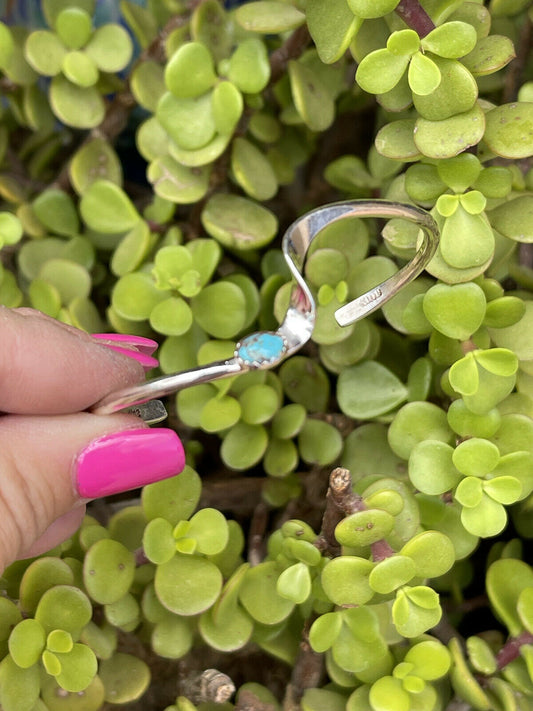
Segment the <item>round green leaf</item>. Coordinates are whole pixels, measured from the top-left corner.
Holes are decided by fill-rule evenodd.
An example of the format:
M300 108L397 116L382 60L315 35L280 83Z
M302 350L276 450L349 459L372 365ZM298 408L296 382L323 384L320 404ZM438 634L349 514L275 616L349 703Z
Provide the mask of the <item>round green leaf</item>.
M23 232L22 226L19 219L16 216L9 212L0 212L0 245L12 245L17 243L21 239Z
M426 681L432 681L440 678L446 674L450 667L451 661L449 650L443 644L436 640L424 640L410 648L404 659L406 663L414 665L411 673Z
M158 517L148 522L143 534L143 547L145 555L149 560L158 565L169 561L174 555L176 551L175 541L173 534L173 527L171 523L165 519Z
M216 129L211 108L211 96L209 92L196 97L177 98L167 91L159 100L156 112L157 119L178 147L191 151L199 149L207 145L215 136ZM175 155L176 159L179 160L179 155Z
M443 614L440 607L438 594L433 590L424 586L408 587L406 586L398 591L392 607L392 614L393 622L398 632L405 637L412 638L418 636L437 624Z
M483 492L481 499L477 505L469 508L463 507L461 514L461 521L466 530L474 535L482 537L488 537L496 535L502 531L507 523L507 514L505 508ZM472 478L477 483L480 480Z
M463 57L476 47L477 38L477 34L474 27L468 23L455 20L443 24L429 32L421 41L421 45L424 50L432 52L440 57L451 58L456 58Z
M230 81L220 81L213 90L211 97L213 117L217 132L226 135L232 134L241 116L243 109L243 98L241 93L237 87ZM253 115L258 117L258 114Z
M446 413L440 408L432 403L426 402L415 402L407 404L400 409L389 428L388 435L389 444L396 455L405 459L409 459L410 454L415 445L427 439L438 440L449 444L453 439L453 434L447 423Z
M347 49L353 36L362 24L361 19L355 17L345 0L330 0L327 7L319 0L309 0L305 7L307 26L315 44L321 61L328 64L338 61Z
M328 88L315 73L311 68L296 60L290 60L288 65L291 90L294 103L298 113L311 131L324 131L332 124L335 112L334 102Z
M348 368L341 373L338 379L337 390L337 396L341 410L346 414L355 419L369 419L388 412L405 400L407 396L407 390L403 384L392 372L376 361L365 361L364 363Z
M83 194L80 204L80 211L83 219L90 228L100 232L114 234L130 230L136 225L140 218L139 214L131 201L121 187L110 181L99 179L92 183Z
M193 320L193 316L189 306L181 297L169 297L155 305L150 314L150 324L155 331L170 336L178 336L188 331L192 324Z
M263 152L246 139L238 136L232 143L231 167L236 180L246 193L256 200L263 201L271 199L277 191L278 185L273 168Z
M484 215L476 214L469 214L460 203L452 216L446 218L441 232L440 251L444 260L453 267L464 269L483 265L493 257L495 245L494 234L489 222ZM468 234L468 241L459 236ZM473 194L473 190L466 195Z
M74 644L72 650L67 653L59 653L55 655L59 661L60 671L57 675L54 675L59 686L67 691L74 692L80 692L87 688L95 676L97 671L98 665L96 657L94 653L89 647L84 644Z
M0 67L3 68L8 64L12 54L14 45L13 40L11 34L9 30L5 24L0 22Z
M156 624L152 632L151 639L152 648L157 655L163 658L170 659L178 659L186 655L191 650L193 639L193 633L187 620L176 616L172 616Z
M318 464L322 466L333 463L341 453L343 444L341 435L337 428L326 422L316 419L307 419L298 436L298 447L302 459L308 463Z
M410 60L408 72L408 81L413 93L419 96L426 96L435 92L441 83L442 76L441 71L438 65L434 60L420 52L416 52ZM420 109L418 113L424 114ZM438 118L444 118L442 115Z
M216 338L227 339L233 337L242 330L246 316L246 307L244 294L238 286L229 282L220 281L206 287L196 296L190 302L195 321L208 333ZM224 309L218 308L220 304L224 304Z
M286 619L294 608L294 602L279 595L277 591L277 581L281 571L277 563L273 561L265 561L247 570L239 591L239 598L244 607L254 620L265 625L274 625Z
M533 154L533 103L523 102L517 102L502 105L490 110L486 116L486 128L483 138L492 152L505 158L518 159L525 158Z
M62 70L65 76L72 82L78 86L83 87L90 87L96 84L99 76L98 69L94 61L86 54L80 51L72 51L65 55L62 62Z
M261 459L265 453L268 442L268 433L262 425L252 425L242 422L238 422L229 432L224 439L220 450L221 456L225 464L231 468L237 470L243 470L248 469L257 464Z
M245 29L250 31L268 34L275 34L297 28L305 22L305 15L295 7L282 2L276 2L272 0L262 0L252 3L247 3L237 9L235 16L236 21Z
M47 30L36 30L29 35L26 41L24 49L26 59L29 63L36 71L45 76L56 76L61 70L62 62L67 50L64 45L56 34Z
M394 517L385 511L380 509L368 509L350 515L343 519L335 528L335 536L338 542L342 545L356 547L368 545L386 537L392 530L394 526Z
M322 615L315 620L312 625L309 634L309 639L311 646L315 652L322 653L326 651L332 646L340 631L342 626L342 616L335 612L331 612ZM333 560L345 560L346 556L342 558Z
M470 438L459 444L454 451L452 459L455 466L463 475L482 477L492 471L498 464L500 457L500 453L497 446L488 440L480 438Z
M39 669L37 665L32 666L27 669L23 669L16 665L9 654L0 663L0 703L5 711L31 711L34 709L38 699L40 690L40 678Z
M199 42L187 42L179 47L169 60L165 68L165 82L168 89L178 98L195 97L204 93L212 87L216 80L213 57L206 46Z
M486 306L486 299L482 290L476 283L450 285L436 284L425 293L423 304L424 314L436 329L448 337L466 340L479 328L484 318Z
M460 475L454 465L452 457L454 450L449 444L441 441L428 439L420 442L413 447L409 459L409 477L414 486L423 493L431 495L439 495L454 488L460 479Z
M190 467L186 466L180 475L152 484L145 486L142 491L142 503L144 514L149 521L159 517L167 520L174 526L181 520L187 520L195 510L201 496L201 480L198 474Z
M119 542L109 539L102 539L97 542L87 551L84 562L83 573L85 587L93 599L101 604L107 604L112 603L124 596L128 592L133 580L135 569L135 562L133 554Z
M278 228L277 219L271 211L245 198L235 195L217 193L209 199L201 214L202 223L207 232L225 246L231 249L244 250L256 249L264 246L272 240Z
M439 531L429 530L417 534L406 543L401 550L401 556L407 556L413 560L416 568L416 575L425 578L429 578L438 577L445 574L453 565L455 561L455 552L454 547L449 537Z
M123 317L132 321L140 321L148 319L154 307L168 296L168 292L162 291L157 289L150 275L143 272L135 272L121 277L116 283L112 293L112 304L118 315Z
M55 629L61 629L70 633L74 640L78 638L82 630L92 617L92 606L87 596L78 588L68 585L56 585L49 589L42 595L35 612L35 618L42 626L47 634Z
M417 119L414 132L414 143L419 152L430 158L440 159L454 157L469 147L477 144L481 139L485 130L485 114L477 104L469 110L441 120L429 120L421 117Z
M371 708L376 711L408 711L411 707L409 694L403 687L401 681L391 676L383 676L376 681L370 689L369 696L369 700L371 704Z
M501 35L490 35L492 36L480 38L475 47L468 55L462 57L462 62L474 76L482 76L494 73L505 66L514 59L516 55L512 40L508 37Z
M522 486L519 480L513 476L497 476L483 483L483 488L486 494L499 503L506 505L514 504L520 499L522 492Z
M311 578L308 566L302 562L298 562L287 568L281 573L277 580L276 589L279 595L297 604L301 604L305 602L311 593Z
M219 570L215 565L205 558L177 553L172 559L157 567L155 578L155 590L160 601L167 609L176 614L188 616L200 613L212 606L219 594L222 587L222 576Z
M55 29L59 37L65 45L71 49L77 50L84 46L90 37L92 30L92 23L90 14L80 7L67 7L60 11L55 20Z
M46 634L41 624L35 619L29 618L21 621L14 627L9 637L9 651L14 662L20 667L24 669L28 668L37 663L46 644Z
M49 95L51 108L56 116L65 124L74 128L87 129L94 128L100 124L105 114L105 106L101 95L95 87L82 87L72 83L66 78L60 75L54 77L51 82Z
M85 298L89 295L91 287L91 280L90 275L86 269L79 264L70 260L64 259L49 259L42 267L39 273L39 278L51 284L57 291L63 304L68 305L74 298Z
M62 190L51 188L40 193L36 199L32 202L33 211L40 222L52 232L64 236L71 236L78 233L80 225L76 209L72 198Z
M246 388L240 396L239 400L241 407L243 421L249 424L261 424L270 420L278 409L280 404L278 394L271 386L264 384L257 384Z
M78 194L82 195L92 182L98 179L105 179L120 185L122 181L122 168L119 158L113 149L105 139L97 137L84 144L74 155L69 165L69 174L72 185Z
M369 577L369 584L373 591L382 594L389 594L402 585L410 581L418 572L414 562L411 558L403 555L396 555L379 562L372 570Z
M113 73L117 72L125 68L131 59L133 51L133 44L127 31L121 26L117 24L106 24L95 30L84 49L86 53L96 64L99 69L104 72Z
M416 123L414 119L401 119L389 123L382 127L378 132L375 139L375 145L378 152L385 157L396 160L411 161L417 160L421 155L421 151L414 141Z
M190 525L187 531L187 536L195 539L197 543L197 549L199 553L206 555L212 556L222 552L228 543L229 537L228 523L221 512L212 508L205 508L197 512L190 520Z
M358 16L364 18L379 18L393 11L398 4L399 0L348 0L348 4L353 13Z
M523 624L520 617L519 610L524 608L519 605L520 598L524 590L533 588L533 570L523 561L510 558L502 558L492 563L487 571L486 586L487 592L492 607L508 629L511 636L516 637L523 631Z
M358 66L355 79L358 85L365 91L375 94L382 94L392 90L397 85L408 66L409 62L409 55L406 54L402 55L393 54L388 48L382 48L374 51L364 57Z
M199 425L207 432L220 432L234 426L241 419L241 407L238 401L233 397L226 395L219 395L208 400L201 410L199 421Z
M105 700L115 704L124 704L138 699L148 688L150 681L150 669L144 661L132 655L118 652L110 659L101 661L98 670L99 677L103 683L105 692Z

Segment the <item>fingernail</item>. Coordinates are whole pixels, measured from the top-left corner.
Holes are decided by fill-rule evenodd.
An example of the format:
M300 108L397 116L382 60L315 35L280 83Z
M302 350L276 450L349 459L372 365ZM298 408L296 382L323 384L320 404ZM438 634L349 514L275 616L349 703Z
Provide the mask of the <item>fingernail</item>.
M135 360L141 364L146 372L159 365L159 361L151 356L133 349L112 344L101 342L102 345L116 352L131 358Z
M147 355L151 355L158 347L158 343L151 339L135 335L110 333L98 333L96 334L91 334L93 338L100 340L108 341L113 344L122 345L126 347L134 347L139 351Z
M76 461L75 477L78 494L85 499L93 499L137 488L179 474L185 465L185 456L183 447L179 438L173 430L164 428L128 430L104 436L93 441L80 453Z

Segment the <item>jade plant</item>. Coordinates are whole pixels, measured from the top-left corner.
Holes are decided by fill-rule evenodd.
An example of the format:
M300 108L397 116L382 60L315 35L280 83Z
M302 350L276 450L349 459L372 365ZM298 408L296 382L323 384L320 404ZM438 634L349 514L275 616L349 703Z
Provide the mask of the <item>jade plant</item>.
M71 539L38 558L15 562L0 576L0 708L4 711L101 711L115 707L168 711L526 711L533 706L533 569L527 541L533 537L533 124L532 3L528 0L152 0L103 4L91 0L43 0L30 16L9 2L0 23L0 304L31 307L88 332L114 331L156 338L160 365L149 376L184 370L232 355L237 341L252 330L275 330L287 310L292 278L280 249L282 232L303 212L331 201L373 197L412 203L430 212L440 228L439 248L424 272L376 313L343 329L334 322L335 310L394 274L417 252L419 227L407 221L348 218L325 227L312 244L303 272L318 305L312 341L273 371L256 371L191 388L168 398L169 422L186 444L187 466L180 475L125 496L90 505L83 525Z

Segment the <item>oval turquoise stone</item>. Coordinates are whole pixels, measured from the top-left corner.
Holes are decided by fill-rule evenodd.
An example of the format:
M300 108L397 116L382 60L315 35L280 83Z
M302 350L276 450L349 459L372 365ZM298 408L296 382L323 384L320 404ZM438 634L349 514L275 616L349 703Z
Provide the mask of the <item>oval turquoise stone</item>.
M242 340L235 351L235 357L239 358L245 365L257 367L266 364L271 364L278 361L284 354L286 350L286 344L284 338L279 334L272 332L260 332L249 336Z

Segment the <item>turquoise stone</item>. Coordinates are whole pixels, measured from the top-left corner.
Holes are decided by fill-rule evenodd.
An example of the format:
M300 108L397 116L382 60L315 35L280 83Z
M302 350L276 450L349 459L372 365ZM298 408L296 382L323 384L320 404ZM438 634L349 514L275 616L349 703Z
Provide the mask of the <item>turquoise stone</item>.
M235 352L235 357L239 358L244 365L258 367L276 362L283 356L286 350L286 344L284 338L279 334L272 332L261 332L248 336L239 343Z

